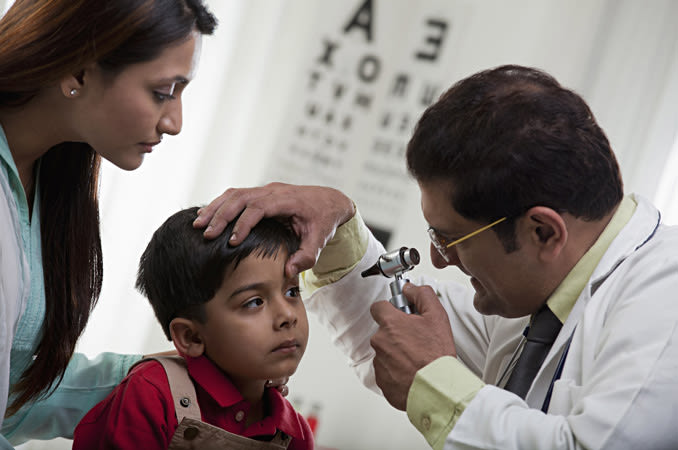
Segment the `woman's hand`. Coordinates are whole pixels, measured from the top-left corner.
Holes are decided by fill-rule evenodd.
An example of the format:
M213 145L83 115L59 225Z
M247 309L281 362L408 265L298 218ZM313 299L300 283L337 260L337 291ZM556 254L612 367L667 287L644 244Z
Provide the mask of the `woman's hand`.
M270 380L266 380L265 387L273 387L277 389L283 396L287 396L289 392L289 388L288 388L287 384L289 380L289 377L279 378Z
M178 352L175 350L168 350L170 351L166 351L145 355L143 355L142 358L143 359L155 357L172 356L179 356Z
M352 201L341 192L333 188L318 186L301 186L278 183L272 183L262 187L235 189L229 189L205 207L200 209L198 218L194 221L194 227L198 228L207 227L203 235L208 238L213 238L222 233L227 224L242 212L230 237L230 244L237 245L242 242L256 224L264 217L280 217L287 218L294 231L301 237L300 249L287 260L286 269L288 276L294 276L302 271L313 267L322 249L333 236L337 227L346 222L355 214L355 207Z

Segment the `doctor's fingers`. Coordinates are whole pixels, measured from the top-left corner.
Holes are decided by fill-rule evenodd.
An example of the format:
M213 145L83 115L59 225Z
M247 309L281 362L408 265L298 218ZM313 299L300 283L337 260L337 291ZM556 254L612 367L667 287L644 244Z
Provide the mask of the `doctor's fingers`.
M287 218L300 213L305 206L301 200L298 192L294 194L295 189L301 187L279 183L270 183L264 186L247 188L230 188L206 206L199 210L199 216L194 223L194 227L207 227L204 234L208 238L213 238L222 233L225 227L240 214L230 238L231 244L238 245L246 238L253 227L264 217L278 217Z
M400 323L408 317L399 315L404 313L396 308L388 301L383 300L373 303L370 307L370 312L373 318L380 328L384 326L393 326Z
M381 388L385 396L391 404L397 407L403 407L407 397L407 393L417 371L442 356L450 355L454 356L454 345L448 342L442 343L436 342L437 334L431 330L429 321L424 317L417 315L409 315L396 308L388 302L382 301L372 305L371 312L380 327L371 338L370 343L375 352L373 363L377 385Z
M407 396L416 372L412 373L406 374L402 367L391 364L386 364L381 356L378 353L373 360L373 365L376 383L389 403L394 407L400 410L406 410Z
M213 200L206 206L201 208L198 212L198 217L193 224L195 228L202 228L207 227L204 233L206 237L213 238L221 234L226 226L246 208L254 200L262 196L269 195L269 192L266 187L257 187L253 188L230 188ZM243 237L247 235L253 224L249 227ZM254 223L255 225L261 217Z
M394 307L388 301L374 303L371 308L372 315L380 328L371 341L375 350L380 346L386 345L384 341L399 341L399 345L413 350L412 357L423 363L427 363L444 355L456 356L456 348L450 323L446 312L432 288L428 286L417 286L407 283L402 289L409 301L413 303L419 312L419 314L408 315Z
M389 355L395 358L404 358L412 360L418 359L419 348L426 342L421 340L422 333L430 326L422 316L411 314L406 314L387 301L379 301L371 305L370 310L372 316L379 328L371 338L370 343L377 353Z
M409 282L403 286L402 291L407 300L415 306L420 315L439 315L441 314L447 317L447 315L437 295L431 286L427 285L418 286Z
M335 228L349 220L356 212L352 201L340 191L332 188L317 186L302 186L279 183L271 183L261 187L237 189L229 189L199 211L200 216L195 223L195 227L210 226L210 230L206 232L206 236L213 237L223 231L224 227L244 209L243 215L238 221L235 228L236 238L232 239L234 244L240 243L247 235L252 227L263 217L283 217L288 218L298 234L302 235L304 231L312 230L314 226L307 224L315 224L318 229L329 229L333 232Z

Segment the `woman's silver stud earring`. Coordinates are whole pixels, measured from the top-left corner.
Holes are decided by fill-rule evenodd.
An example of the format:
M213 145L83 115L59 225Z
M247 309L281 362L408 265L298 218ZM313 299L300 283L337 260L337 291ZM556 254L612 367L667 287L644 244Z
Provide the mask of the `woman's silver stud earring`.
M71 96L75 96L77 93L77 89L73 88L75 89L71 89L70 94Z

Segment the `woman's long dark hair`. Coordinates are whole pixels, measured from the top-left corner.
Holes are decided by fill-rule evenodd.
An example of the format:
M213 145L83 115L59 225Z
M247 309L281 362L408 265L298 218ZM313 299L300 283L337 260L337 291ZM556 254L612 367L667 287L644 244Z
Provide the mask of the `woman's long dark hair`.
M119 0L108 2L85 0L17 0L0 21L0 108L19 107L28 102L42 89L56 82L64 76L77 73L85 64L94 62L113 76L129 65L153 60L168 45L185 39L194 30L204 34L212 34L217 22L200 0ZM41 238L46 302L46 314L41 339L35 350L36 358L11 389L14 399L7 409L6 416L14 414L25 404L47 394L59 384L101 290L103 272L98 203L98 182L100 158L89 144L66 142L50 148L40 161Z

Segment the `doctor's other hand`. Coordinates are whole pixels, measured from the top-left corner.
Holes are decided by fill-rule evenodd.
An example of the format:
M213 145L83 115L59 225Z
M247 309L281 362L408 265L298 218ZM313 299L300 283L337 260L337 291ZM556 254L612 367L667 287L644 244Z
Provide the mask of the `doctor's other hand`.
M266 217L275 217L287 219L295 232L301 237L300 249L290 257L286 264L286 272L290 277L312 267L316 262L321 250L334 235L336 228L351 219L355 213L355 207L352 200L336 189L319 186L302 186L279 183L271 183L262 187L246 188L232 188L227 190L208 205L200 209L193 227L200 228L206 227L204 234L206 238L214 238L222 232L229 222L233 220L242 212L235 225L230 240L231 245L239 245L259 221Z
M378 331L371 337L371 344L376 353L373 363L376 381L388 402L396 408L402 410L406 410L408 393L417 371L442 356L457 356L454 340L447 314L431 286L417 286L407 283L403 288L403 294L416 308L419 314L405 314L387 301L381 301L371 305L371 314L379 326Z

